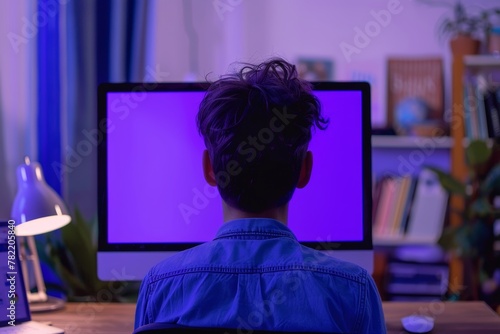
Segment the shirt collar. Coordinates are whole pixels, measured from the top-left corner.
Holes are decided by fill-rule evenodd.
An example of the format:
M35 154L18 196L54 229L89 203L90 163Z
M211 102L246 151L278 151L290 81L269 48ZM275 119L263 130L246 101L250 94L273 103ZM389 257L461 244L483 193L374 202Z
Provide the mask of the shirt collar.
M265 218L246 218L244 219L237 219L226 222L218 231L214 240L231 238L246 237L254 235L263 238L288 237L297 240L292 231L284 224L275 219Z

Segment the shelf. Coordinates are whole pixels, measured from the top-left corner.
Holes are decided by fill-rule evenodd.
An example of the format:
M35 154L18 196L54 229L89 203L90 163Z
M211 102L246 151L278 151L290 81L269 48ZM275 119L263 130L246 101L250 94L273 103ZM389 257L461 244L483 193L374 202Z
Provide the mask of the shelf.
M433 147L437 149L449 149L453 147L453 139L450 137L427 137L405 136L372 136L372 148L421 148L424 144L428 145L429 142L432 143Z
M486 55L470 55L468 56L464 56L464 65L470 67L499 67L500 69L500 56Z
M435 238L427 238L409 237L403 236L405 237L397 236L377 236L373 235L373 246L397 246L420 245L435 245L437 241Z

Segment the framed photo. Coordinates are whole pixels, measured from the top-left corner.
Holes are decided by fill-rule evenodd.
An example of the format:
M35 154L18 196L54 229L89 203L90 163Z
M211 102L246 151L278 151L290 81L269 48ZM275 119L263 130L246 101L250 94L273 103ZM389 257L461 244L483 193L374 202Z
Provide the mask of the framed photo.
M300 78L310 81L333 81L333 62L331 59L323 58L310 58L302 57L297 60L297 67L298 73Z
M429 109L428 115L426 120L443 121L444 115L444 85L443 62L442 57L421 57L419 58L389 58L387 61L387 87L388 91L387 98L388 124L392 126L397 126L397 114L396 109L399 103L409 98L417 98L425 102Z

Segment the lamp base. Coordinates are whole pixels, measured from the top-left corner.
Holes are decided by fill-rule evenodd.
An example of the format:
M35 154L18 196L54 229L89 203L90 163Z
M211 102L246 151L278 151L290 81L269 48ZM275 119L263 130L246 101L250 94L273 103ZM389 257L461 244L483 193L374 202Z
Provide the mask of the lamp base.
M65 301L59 298L54 297L50 296L47 296L47 300L46 301L38 302L30 302L29 306L31 313L47 312L54 311L62 309L65 305Z

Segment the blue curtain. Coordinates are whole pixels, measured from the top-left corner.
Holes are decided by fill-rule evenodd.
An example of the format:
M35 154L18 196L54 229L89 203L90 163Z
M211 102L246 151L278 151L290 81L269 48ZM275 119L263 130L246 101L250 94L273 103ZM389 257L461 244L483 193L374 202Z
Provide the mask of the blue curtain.
M132 0L72 0L54 6L55 0L37 0L37 12L41 13L50 7L52 18L45 24L40 24L37 36L36 58L37 70L37 122L36 127L37 159L42 165L47 183L66 199L71 215L78 209L86 220L95 222L97 215L97 150L102 137L97 122L97 88L100 83L109 82L142 81L146 67L145 60L150 52L153 42L149 23L153 20L147 16L153 15L150 1ZM51 287L61 286L59 280L50 269L43 266L45 280L51 294L58 294L58 289L52 290ZM45 235L37 238L39 245L44 245ZM60 238L60 231L55 231L54 238ZM39 254L44 258L44 251L40 249ZM64 254L58 254L64 259Z
M51 169L52 165L60 163L61 159L61 144L60 95L59 46L59 6L52 6L53 17L49 19L48 15L45 16L47 24L43 25L40 22L37 37L38 59L37 57L38 77L38 116L37 120L38 140L38 159L45 173L45 177L47 182L56 192L61 193L61 173L56 169ZM39 13L46 13L45 10L53 1L49 0L39 0L37 11Z
M59 140L63 148L60 167L63 194L71 209L77 208L87 217L95 217L97 213L97 147L101 135L97 126L97 88L100 83L109 82L143 81L148 56L151 52L152 14L151 1L131 0L78 0L69 2L64 6L65 14L65 39L61 43L63 56L61 60L63 71L62 76L64 95L62 113L63 125L62 136ZM43 152L49 157L48 152Z

